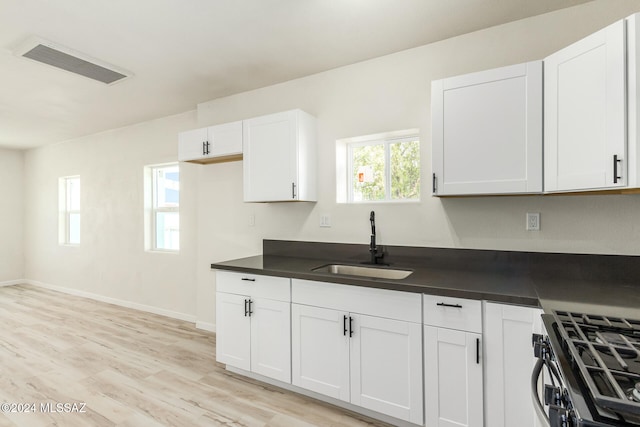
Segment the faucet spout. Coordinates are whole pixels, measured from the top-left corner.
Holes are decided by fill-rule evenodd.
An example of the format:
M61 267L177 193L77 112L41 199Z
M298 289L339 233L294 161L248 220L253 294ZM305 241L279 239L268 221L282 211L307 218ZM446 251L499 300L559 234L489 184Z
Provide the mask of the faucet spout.
M375 236L376 232L375 231L375 212L373 211L372 210L370 214L371 232L372 236Z
M382 252L378 253L378 249L376 242L375 218L375 212L371 210L370 216L371 230L370 245L369 252L370 250L371 259L370 264L379 264L378 260L381 260L385 254Z

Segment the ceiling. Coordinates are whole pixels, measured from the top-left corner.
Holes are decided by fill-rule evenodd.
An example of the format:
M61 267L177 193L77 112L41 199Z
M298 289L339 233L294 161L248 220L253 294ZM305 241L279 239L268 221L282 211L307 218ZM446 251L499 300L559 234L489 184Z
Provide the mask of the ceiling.
M194 109L198 103L296 78L508 22L583 3L590 0L116 0L0 0L0 147L27 149ZM133 72L133 77L110 86L14 55L14 49L31 36L36 36Z

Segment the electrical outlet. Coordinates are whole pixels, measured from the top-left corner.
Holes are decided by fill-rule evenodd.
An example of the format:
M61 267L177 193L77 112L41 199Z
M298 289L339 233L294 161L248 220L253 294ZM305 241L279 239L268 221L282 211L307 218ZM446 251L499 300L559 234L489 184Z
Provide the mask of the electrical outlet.
M331 226L331 220L330 215L326 214L324 214L320 216L320 227L326 228L330 228Z
M526 230L529 231L539 231L540 229L540 213L527 213L526 216Z

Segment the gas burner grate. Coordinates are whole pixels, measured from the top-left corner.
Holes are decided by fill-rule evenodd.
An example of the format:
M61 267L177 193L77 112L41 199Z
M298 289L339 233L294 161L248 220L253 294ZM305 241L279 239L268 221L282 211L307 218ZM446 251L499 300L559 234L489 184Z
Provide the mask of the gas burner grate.
M597 404L615 411L637 415L640 415L640 403L633 392L640 387L640 321L622 318L561 311L555 311L554 315L565 347L570 353L573 365L579 369L581 375L588 387L593 399Z

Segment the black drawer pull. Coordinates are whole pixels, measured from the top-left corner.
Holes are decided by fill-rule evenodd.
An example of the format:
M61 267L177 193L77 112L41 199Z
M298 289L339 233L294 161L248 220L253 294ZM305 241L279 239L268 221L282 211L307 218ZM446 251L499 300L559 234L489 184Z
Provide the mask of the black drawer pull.
M346 336L347 332L347 317L345 314L343 317L343 335Z
M248 278L244 277L240 280L247 281L255 282L255 279L253 278Z
M438 306L449 307L458 308L462 308L462 306L458 304L449 304L441 302L436 304Z
M349 337L352 337L353 335L353 319L350 315L349 317Z
M476 363L479 364L480 364L480 340L478 337L476 340Z
M244 316L247 317L248 315L249 310L248 309L248 301L246 298L244 301Z
M248 315L250 318L253 313L252 308L251 306L252 304L253 303L251 299L249 299L248 302Z

